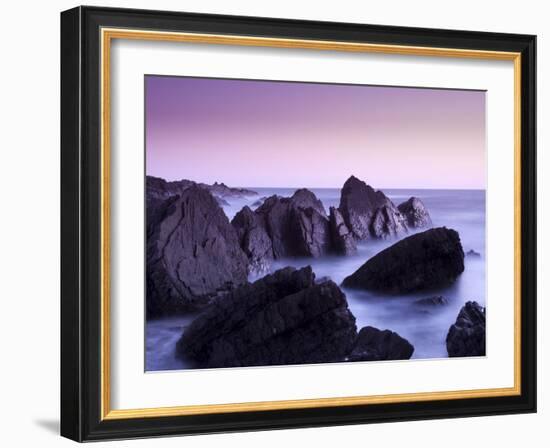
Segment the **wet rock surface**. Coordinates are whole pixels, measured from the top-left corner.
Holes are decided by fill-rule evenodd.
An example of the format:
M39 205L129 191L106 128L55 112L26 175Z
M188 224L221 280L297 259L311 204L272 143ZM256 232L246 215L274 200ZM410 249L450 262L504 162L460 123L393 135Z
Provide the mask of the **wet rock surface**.
M249 207L246 206L236 214L231 223L236 230L240 246L249 259L249 272L254 273L262 273L268 271L273 259L273 252L272 243L270 238L266 231L265 224L263 217L253 212Z
M361 329L358 334L352 351L348 358L349 361L370 361L393 360L403 360L410 359L415 349L408 340L389 330L382 330L369 326Z
M447 351L450 357L484 356L486 352L486 309L473 300L465 304L460 311L454 324L449 329L446 340Z
M351 232L345 223L343 216L336 207L330 207L329 213L330 231L331 244L334 253L341 255L351 255L356 253L357 249L355 240Z
M407 237L375 255L364 264L353 274L345 278L342 284L346 287L370 290L393 294L414 292L447 286L453 283L464 270L464 254L458 233L454 230L441 227L432 229Z
M405 219L406 225L410 228L419 228L430 227L432 224L431 218L423 202L418 197L412 197L398 206L399 211Z
M214 301L189 326L177 344L177 354L198 367L226 367L293 364L331 362L343 360L353 347L357 335L354 315L349 311L346 297L332 280L317 284L310 266L299 270L284 268L253 283L241 287Z
M148 210L147 227L147 256L146 271L147 313L150 317L174 314L188 311L204 305L211 298L246 282L248 259L240 246L237 234L213 196L206 190L193 184L184 190L180 196L172 196Z

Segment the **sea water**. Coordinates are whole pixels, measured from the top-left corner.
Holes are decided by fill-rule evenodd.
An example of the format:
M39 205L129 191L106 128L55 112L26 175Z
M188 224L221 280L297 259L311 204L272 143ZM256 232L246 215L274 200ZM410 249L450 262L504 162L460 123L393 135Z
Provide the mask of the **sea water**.
M460 309L466 301L473 300L486 306L485 249L485 190L426 190L384 189L384 193L397 205L413 196L421 198L430 214L434 227L444 226L458 231L465 252L473 249L479 256L466 256L465 269L454 284L448 287L413 294L388 296L383 294L342 288L346 295L350 309L356 318L358 329L368 325L381 329L389 329L409 340L415 349L412 357L418 359L438 358L447 357L445 341L449 327L453 324ZM186 365L175 357L175 344L194 316L149 320L146 325L146 371L183 369ZM354 272L371 257L398 240L367 241L358 245L357 253L352 256L330 256L314 259L280 259L273 264L271 271L287 266L301 267L311 265L317 278L328 277L338 284L347 276ZM245 204L255 210L258 199L276 194L283 197L291 196L296 189L251 188L259 195L236 199L226 198L227 204L223 208L230 221ZM311 189L322 202L328 214L329 206L339 206L340 189ZM416 300L441 295L449 301L447 305L419 306Z

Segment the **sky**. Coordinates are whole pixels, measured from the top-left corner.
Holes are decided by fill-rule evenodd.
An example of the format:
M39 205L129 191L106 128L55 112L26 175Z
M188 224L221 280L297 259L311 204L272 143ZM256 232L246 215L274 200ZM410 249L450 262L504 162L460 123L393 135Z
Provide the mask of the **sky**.
M419 188L486 189L485 91L475 91L291 82L155 76L146 75L145 82L146 173L170 180L188 179L204 183L222 182L235 187L289 187L330 188L341 187L347 178L352 174L376 188Z

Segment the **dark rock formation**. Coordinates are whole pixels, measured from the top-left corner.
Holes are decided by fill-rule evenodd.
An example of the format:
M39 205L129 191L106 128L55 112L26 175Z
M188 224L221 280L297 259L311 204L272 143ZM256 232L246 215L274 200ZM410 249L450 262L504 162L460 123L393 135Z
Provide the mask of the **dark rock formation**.
M262 205L267 198L265 195L257 200L252 204L252 207L258 207Z
M361 329L357 336L354 347L351 353L348 357L348 361L369 361L392 360L401 360L410 359L414 351L414 347L407 340L396 333L389 330L381 330L368 326Z
M392 202L388 198L388 203L378 209L375 213L370 226L370 232L373 237L382 239L389 238L394 238L402 234L407 232L407 229L404 218Z
M200 186L209 190L213 195L224 198L227 197L232 197L237 198L249 196L254 196L258 194L257 192L248 189L242 188L229 187L223 183L214 182L214 184L210 185L201 183Z
M180 195L188 188L195 185L207 190L218 199L221 205L226 205L227 203L224 198L238 198L257 195L255 191L242 188L237 188L229 187L223 183L216 182L211 185L203 183L196 183L190 180L184 179L176 181L167 181L161 178L152 176L146 176L146 196L165 199L171 196Z
M481 257L480 253L477 252L471 249L470 250L466 252L466 256L474 258L478 258Z
M398 210L400 211L404 218L408 227L411 228L419 228L430 227L432 223L430 216L424 204L419 198L412 197L398 206Z
M315 285L315 277L310 267L299 269L284 268L253 283L245 285L214 301L188 327L177 344L177 354L201 368L297 364L342 361L352 349L357 334L354 316L349 311L345 295L331 280Z
M290 216L292 233L294 233L295 247L295 252L296 256L316 257L322 256L330 251L330 239L329 222L326 216L320 213L317 209L312 207L303 208L299 207L293 207Z
M200 187L193 185L184 190L181 196L172 196L148 212L147 233L147 260L146 267L147 312L150 317L186 311L202 306L210 298L222 292L227 291L247 281L247 258L240 246L235 230L214 198L208 191Z
M374 190L373 188L352 175L345 183L342 189L339 209L348 228L357 240L362 240L370 238L379 238L394 237L407 231L405 220L397 208L387 196L383 192Z
M329 215L330 229L330 234L332 250L337 254L342 255L350 255L356 253L356 243L354 238L344 221L343 217L338 209L334 207L330 207Z
M454 282L464 269L464 254L458 233L451 229L441 227L428 230L405 238L379 253L370 259L354 273L344 279L343 286L347 287L379 291L387 293L407 293L445 286Z
M459 313L455 323L451 326L447 335L446 342L447 350L450 357L485 356L486 350L486 346L485 342L486 338L485 331L486 325L485 308L480 306L476 301L468 301L462 308Z
M421 299L415 301L414 304L422 306L437 306L448 305L449 301L443 296L432 296L434 297L429 297Z
M272 242L273 258L289 257L317 257L326 253L329 249L330 240L329 229L329 222L322 204L313 193L305 189L301 189L296 191L292 197L288 198L273 196L267 198L264 202L254 213L259 215Z
M262 216L253 212L249 207L246 206L236 214L231 223L236 230L240 246L248 257L249 261L249 272L254 273L262 273L268 271L273 257L272 241L266 231L264 220Z

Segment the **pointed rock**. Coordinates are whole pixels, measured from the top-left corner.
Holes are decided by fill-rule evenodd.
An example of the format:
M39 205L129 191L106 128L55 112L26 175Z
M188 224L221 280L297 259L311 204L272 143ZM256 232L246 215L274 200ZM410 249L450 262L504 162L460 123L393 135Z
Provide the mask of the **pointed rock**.
M400 204L398 208L405 220L407 225L411 228L419 228L430 227L432 223L430 216L423 202L418 197L412 197Z
M342 189L339 209L348 228L357 240L362 240L370 238L383 238L394 237L407 232L406 222L401 213L389 198L381 191L376 191L369 185L352 175L345 183Z

